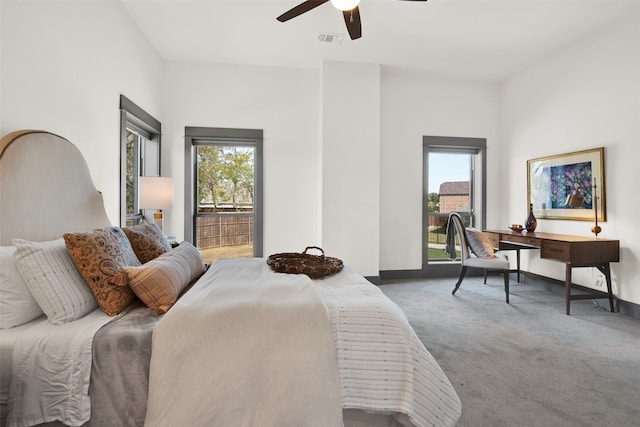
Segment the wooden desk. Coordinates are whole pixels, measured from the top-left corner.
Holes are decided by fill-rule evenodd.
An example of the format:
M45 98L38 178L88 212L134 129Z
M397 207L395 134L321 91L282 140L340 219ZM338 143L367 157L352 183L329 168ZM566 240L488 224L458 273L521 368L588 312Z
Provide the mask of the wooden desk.
M540 249L540 258L561 262L566 264L565 283L566 315L570 314L570 300L609 298L611 312L615 312L612 289L610 266L610 262L619 262L619 240L605 239L599 238L536 232L514 232L510 230L484 230L496 249L517 250L517 264L518 282L520 273L520 249ZM571 293L572 283L572 269L577 267L595 267L605 275L607 287L607 292L588 289L589 293L573 295Z

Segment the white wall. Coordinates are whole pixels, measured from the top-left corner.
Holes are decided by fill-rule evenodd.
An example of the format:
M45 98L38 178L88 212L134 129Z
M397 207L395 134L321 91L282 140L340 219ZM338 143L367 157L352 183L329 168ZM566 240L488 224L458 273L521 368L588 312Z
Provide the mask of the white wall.
M380 270L413 270L422 268L422 226L423 156L422 139L423 135L487 138L487 189L487 227L500 227L498 207L501 194L493 189L498 187L500 174L499 153L501 146L498 136L498 86L491 84L438 79L408 71L385 67L382 74L381 97L381 193Z
M379 218L380 182L380 66L375 64L362 64L326 61L322 68L321 102L322 106L321 128L322 166L321 170L322 188L322 243L328 255L341 258L364 276L379 276L379 245L380 225Z
M163 174L170 174L178 180L176 200L182 200L184 126L259 128L265 130L265 254L303 249L309 245L321 245L329 255L342 258L363 275L376 276L380 270L420 269L421 262L422 135L435 135L479 137L487 138L489 147L488 174L490 187L497 187L499 168L491 152L497 152L498 91L495 85L432 79L374 65L326 61L319 76L316 71L220 64L168 63L165 67L163 106ZM182 239L184 218L182 206L179 202L178 207L166 215L170 232ZM489 192L489 218L496 218L491 213L498 203L496 192Z
M120 153L119 130L119 95L124 94L161 121L161 89L162 61L119 2L16 2L3 0L0 4L0 54L1 66L0 135L21 129L41 129L50 131L71 140L82 152L88 163L95 185L103 194L107 212L113 224L119 224L119 163Z
M167 214L169 232L183 239L184 201L184 127L190 126L263 129L264 134L264 256L278 252L303 251L307 245L321 245L318 225L320 196L318 188L320 177L318 157L319 77L317 71L280 68L217 64L169 63L165 65L163 99L163 175L175 176L177 207Z
M502 87L501 118L504 151L501 163L509 179L502 180L500 219L501 225L522 221L526 214L526 160L534 158L599 147L605 147L605 161L607 221L600 224L603 230L599 237L619 239L621 243L621 261L612 265L614 293L620 298L640 305L640 228L638 222L640 207L636 174L640 155L640 16L635 15L603 32L565 49L507 81ZM592 222L556 220L539 220L537 231L593 236L590 231ZM532 272L564 280L564 265L539 259L535 254L524 254L523 267ZM605 289L602 275L592 268L574 270L574 282L599 289Z

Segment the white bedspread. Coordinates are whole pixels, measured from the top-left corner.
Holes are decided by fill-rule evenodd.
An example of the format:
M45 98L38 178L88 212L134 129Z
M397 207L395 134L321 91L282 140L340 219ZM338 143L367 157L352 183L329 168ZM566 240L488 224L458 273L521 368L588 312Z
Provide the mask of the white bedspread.
M323 427L342 426L341 407L393 413L419 427L455 425L461 414L460 400L443 371L421 343L400 309L376 287L348 268L333 276L313 281L302 275L286 275L272 272L263 259L217 261L207 273L162 319L154 332L146 426L202 425L215 426L314 426Z
M313 282L305 276L273 273L262 258L217 261L202 278L173 306L155 328L153 338L146 426L206 425L210 427L249 426L272 427L325 427L342 425L342 415L332 328L324 305Z
M46 320L38 323L29 329L16 340L12 355L12 376L9 399L8 427L25 427L52 421L61 421L70 426L79 426L89 420L91 413L91 406L88 392L92 361L92 347L93 337L98 330L114 318L105 315L99 308L80 319L63 325L55 325Z

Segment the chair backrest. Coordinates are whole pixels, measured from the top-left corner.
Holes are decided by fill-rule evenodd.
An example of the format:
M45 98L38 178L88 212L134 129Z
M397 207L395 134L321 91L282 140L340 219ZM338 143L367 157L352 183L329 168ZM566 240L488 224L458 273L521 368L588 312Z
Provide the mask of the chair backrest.
M449 225L447 229L448 233L451 229L451 224L452 224L456 234L457 234L460 242L461 258L462 262L471 257L470 256L469 248L466 233L466 228L463 223L461 216L457 212L452 212L449 217ZM453 236L450 238L453 239Z

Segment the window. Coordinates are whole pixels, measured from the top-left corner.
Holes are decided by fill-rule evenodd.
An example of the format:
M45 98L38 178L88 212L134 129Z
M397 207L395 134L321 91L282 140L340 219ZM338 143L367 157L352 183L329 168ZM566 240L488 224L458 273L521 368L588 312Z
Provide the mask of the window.
M121 226L136 224L142 219L143 215L138 206L138 177L143 176L160 176L160 141L161 123L147 113L127 98L121 94L120 99L121 120L120 135L121 152L120 191L121 198L120 205L120 222Z
M428 276L439 276L449 271L451 262L444 251L447 220L451 211L460 213L466 225L482 229L485 224L484 216L485 208L485 158L486 140L478 138L465 138L425 136L423 140L423 173L424 177L423 184L423 272Z
M185 166L186 174L185 178L187 199L185 203L185 218L190 218L185 224L185 238L189 237L208 263L221 258L262 256L262 131L247 129L203 128L186 127L185 132L185 145L187 153Z

